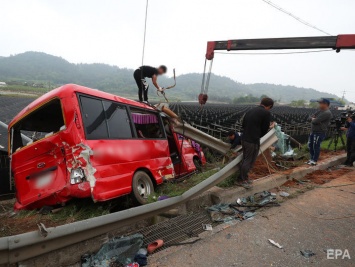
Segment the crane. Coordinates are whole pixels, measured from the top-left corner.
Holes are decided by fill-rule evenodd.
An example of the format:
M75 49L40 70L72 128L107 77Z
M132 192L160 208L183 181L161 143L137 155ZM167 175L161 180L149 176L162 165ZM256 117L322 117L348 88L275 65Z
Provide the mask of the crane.
M199 103L202 106L208 101L208 90L214 56L214 51L221 50L232 51L239 50L243 51L252 50L273 50L296 49L324 49L328 48L333 49L338 53L343 49L355 49L355 34L343 34L335 36L327 36L305 37L274 38L252 39L241 39L222 41L211 41L207 42L207 49L205 57L204 71L202 80L201 91L198 97ZM207 61L209 61L209 69L206 77L206 71Z

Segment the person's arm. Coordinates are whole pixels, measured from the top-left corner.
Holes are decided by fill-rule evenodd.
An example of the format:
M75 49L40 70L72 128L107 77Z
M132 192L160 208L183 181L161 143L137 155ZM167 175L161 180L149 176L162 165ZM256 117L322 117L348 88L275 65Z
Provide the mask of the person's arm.
M156 90L163 91L163 88L158 85L157 82L157 75L153 75L152 77L152 81L153 85L158 89Z
M324 121L330 119L330 115L327 113L322 113L320 114L315 118L312 119L312 124L316 125L319 124Z

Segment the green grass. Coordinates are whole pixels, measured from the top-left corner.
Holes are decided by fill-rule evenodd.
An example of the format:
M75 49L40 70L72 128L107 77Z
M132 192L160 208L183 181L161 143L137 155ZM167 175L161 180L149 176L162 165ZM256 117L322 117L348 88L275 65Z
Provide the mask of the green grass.
M185 180L181 182L167 182L157 187L156 190L155 194L150 197L149 202L155 202L158 198L160 196L165 196L172 197L181 195L189 189L203 181L208 178L212 175L219 171L219 170L220 169L216 168L214 169L208 170L204 172L195 174L191 176Z
M335 147L334 140L330 146L329 145L332 139L333 138L329 138L325 140L324 140L321 145L321 149L330 150L335 150ZM345 149L345 147L342 143L342 142L339 137L338 143L336 149L339 150ZM344 134L341 136L344 141L345 145L346 143L346 135Z

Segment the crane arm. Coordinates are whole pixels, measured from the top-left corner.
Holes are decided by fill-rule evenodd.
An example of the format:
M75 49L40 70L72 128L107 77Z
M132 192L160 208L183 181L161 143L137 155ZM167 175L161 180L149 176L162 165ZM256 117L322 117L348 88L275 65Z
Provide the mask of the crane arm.
M342 34L344 35L331 36L309 37L274 38L254 39L241 39L237 40L217 41L211 41L207 43L206 59L211 61L214 57L214 51L219 50L225 50L229 51L236 50L269 50L292 49L317 49L332 48L338 52L342 49L355 49L355 34Z

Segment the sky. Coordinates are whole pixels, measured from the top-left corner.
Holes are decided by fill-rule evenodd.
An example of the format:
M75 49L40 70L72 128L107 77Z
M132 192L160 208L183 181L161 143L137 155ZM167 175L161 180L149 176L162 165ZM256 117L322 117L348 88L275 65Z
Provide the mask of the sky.
M132 69L140 66L142 61L142 53L146 0L0 0L1 13L0 20L0 56L7 56L22 53L26 51L39 51L62 57L73 63L104 63ZM285 37L323 36L323 33L304 25L260 0L149 0L144 64L156 66L164 63L169 69L168 75L172 75L172 68L176 68L176 75L193 72L202 72L207 41L235 39ZM241 83L270 83L305 87L336 94L340 96L346 91L345 96L348 100L355 102L355 50L350 51L276 55L250 55L216 54L213 64L213 70L215 74L227 76ZM304 20L333 35L355 33L355 0L272 0L272 2L291 12Z

